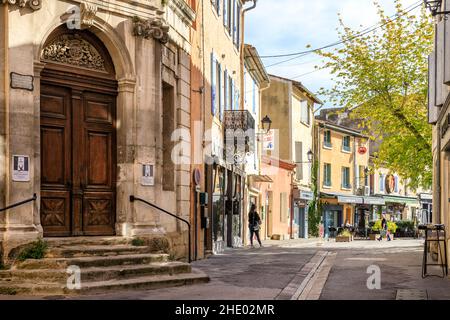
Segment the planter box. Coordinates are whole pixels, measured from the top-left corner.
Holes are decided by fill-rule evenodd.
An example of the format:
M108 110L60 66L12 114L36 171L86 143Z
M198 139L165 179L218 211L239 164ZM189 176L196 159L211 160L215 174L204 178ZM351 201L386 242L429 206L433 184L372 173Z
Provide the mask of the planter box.
M369 234L369 239L372 240L377 240L375 239L379 238L380 234Z
M353 240L353 236L336 236L336 242L349 242Z
M369 234L370 241L371 240L375 240L380 237L380 234ZM390 239L393 240L394 238L394 234L390 234ZM383 239L386 239L386 236L384 236Z

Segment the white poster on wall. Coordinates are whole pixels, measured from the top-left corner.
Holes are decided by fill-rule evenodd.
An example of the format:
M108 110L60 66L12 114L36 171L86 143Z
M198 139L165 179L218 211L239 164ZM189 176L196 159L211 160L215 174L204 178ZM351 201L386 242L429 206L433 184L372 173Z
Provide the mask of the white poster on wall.
M30 173L29 166L30 168L29 156L25 155L13 155L12 164L13 167L12 178L13 181L26 182L30 181Z
M154 164L144 164L143 163L142 168L141 185L146 186L153 186L154 184Z

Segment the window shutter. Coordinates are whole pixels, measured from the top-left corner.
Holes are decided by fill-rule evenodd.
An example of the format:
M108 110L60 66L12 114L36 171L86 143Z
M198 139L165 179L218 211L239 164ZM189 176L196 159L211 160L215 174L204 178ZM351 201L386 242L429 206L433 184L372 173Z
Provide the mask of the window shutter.
M252 80L252 109L253 113L256 113L256 86L255 81Z
M239 101L240 96L240 92L239 87L235 85L234 88L235 86L235 97L234 95L235 102L235 106L236 110L240 110Z
M450 20L448 19L444 19L444 31L445 33L444 38L445 36L444 45L444 62L445 60L444 67L444 83L448 85L450 85L450 63L447 62L450 61ZM450 11L450 0L445 0L444 3L444 7L445 11Z
M380 191L384 192L384 175L382 175L381 174L379 183Z
M439 116L440 108L436 106L435 94L436 88L436 82L434 81L436 77L435 52L432 52L428 58L428 123L432 124L436 123Z
M227 110L229 109L228 94L228 86L229 88L228 81L228 72L225 68L224 75L224 102L225 110Z
M230 87L231 93L231 98L230 96L231 100L230 102L231 106L231 110L235 110L235 100L234 98L235 94L235 90L234 79L232 79L231 82L231 89Z
M232 29L233 37L232 35L233 40L233 44L234 42L236 45L237 36L236 38L237 28L237 1L235 0L233 0L233 24Z
M223 86L223 82L222 67L219 63L218 66L218 77L219 81L218 85L219 99L219 117L222 122L223 119L224 102L223 91L224 91Z
M236 44L239 48L240 44L240 34L241 12L241 7L240 3L238 3L237 8L237 23L236 21L237 26L236 39Z
M445 33L444 24L445 20L441 20L436 26L435 35L436 57L435 82L436 80L435 89L435 95L436 105L440 106L444 104L446 97L446 91L443 82L444 84L444 39Z
M211 53L211 109L212 115L215 115L216 113L216 66L216 60L214 54L215 53Z
M298 180L302 180L303 178L303 163L301 163L302 161L302 142L295 141L295 161L297 162L296 179Z
M223 0L223 17L224 25L227 26L228 26L228 15L229 13L227 11L228 7L227 9L228 1L230 0Z

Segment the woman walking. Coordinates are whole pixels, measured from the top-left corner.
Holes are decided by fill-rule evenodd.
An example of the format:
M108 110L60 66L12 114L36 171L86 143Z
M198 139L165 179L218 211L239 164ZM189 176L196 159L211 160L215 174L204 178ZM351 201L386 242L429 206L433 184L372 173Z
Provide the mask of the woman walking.
M380 237L376 240L381 241L384 235L386 235L388 241L390 241L390 236L388 231L388 227L386 219L383 217L381 224Z
M254 235L256 235L258 243L259 243L260 247L262 247L261 241L260 239L259 232L261 221L261 220L257 212L256 213L256 208L255 204L252 204L250 210L248 217L249 224L250 238L251 247L255 247L253 245L253 239Z

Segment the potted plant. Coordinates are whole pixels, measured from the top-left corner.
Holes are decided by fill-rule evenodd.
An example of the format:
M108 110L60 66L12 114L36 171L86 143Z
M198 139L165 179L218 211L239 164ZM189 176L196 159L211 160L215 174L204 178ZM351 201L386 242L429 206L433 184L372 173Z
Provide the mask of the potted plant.
M353 236L351 232L349 230L343 229L336 237L336 242L349 242L353 240Z
M381 220L376 220L371 229L371 233L369 235L370 240L375 240L379 237L381 229Z
M395 222L389 221L387 223L388 230L390 235L390 239L392 240L394 239L394 235L397 229L397 224Z

